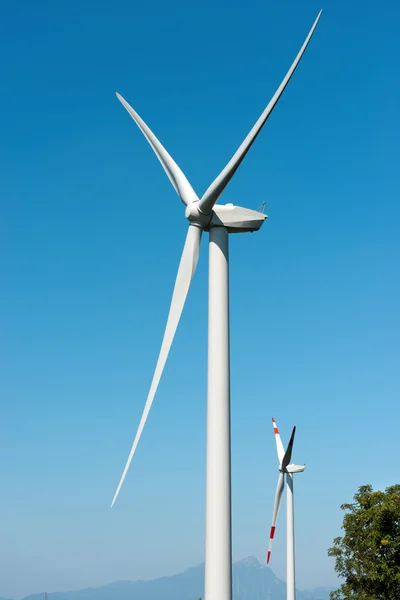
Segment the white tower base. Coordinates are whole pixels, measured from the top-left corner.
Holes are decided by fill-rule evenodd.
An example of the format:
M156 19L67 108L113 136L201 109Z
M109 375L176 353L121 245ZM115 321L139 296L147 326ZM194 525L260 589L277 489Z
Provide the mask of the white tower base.
M293 490L293 475L289 473L286 473L287 493L287 600L295 600L295 560L294 537L294 513Z
M207 421L206 506L205 588L205 600L231 600L232 594L231 509L230 423L230 372L229 341L229 271L228 248L228 230L224 227L211 227L209 249L209 314L208 337L208 388Z

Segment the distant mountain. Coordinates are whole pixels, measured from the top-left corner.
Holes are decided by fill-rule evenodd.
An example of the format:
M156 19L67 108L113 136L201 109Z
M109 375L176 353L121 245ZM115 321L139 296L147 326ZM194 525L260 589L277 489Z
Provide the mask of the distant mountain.
M309 600L317 598L320 600L329 600L330 596L330 592L336 589L338 589L334 587L318 587L308 590L302 590L301 595L302 593L303 600Z
M197 600L204 597L204 565L200 565L173 576L165 577L147 581L120 581L96 588L89 588L77 591L48 593L48 600ZM286 600L286 583L275 576L271 569L263 565L254 557L249 557L233 564L233 600ZM329 594L330 588L318 588L304 592L297 591L297 600L329 600ZM22 600L43 600L43 594L37 594L26 597Z

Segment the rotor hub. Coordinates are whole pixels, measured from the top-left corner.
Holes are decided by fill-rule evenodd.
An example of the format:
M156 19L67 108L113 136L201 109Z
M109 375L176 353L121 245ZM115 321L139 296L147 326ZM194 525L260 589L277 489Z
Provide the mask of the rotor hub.
M212 219L213 213L206 215L200 212L199 207L199 202L193 202L187 206L185 212L185 216L191 224L201 227L203 229L207 229Z

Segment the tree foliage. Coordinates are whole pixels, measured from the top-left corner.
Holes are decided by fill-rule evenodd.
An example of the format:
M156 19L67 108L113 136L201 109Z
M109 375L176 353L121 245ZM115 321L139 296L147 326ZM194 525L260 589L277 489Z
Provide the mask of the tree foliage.
M335 570L344 581L339 590L331 593L331 600L347 599L358 600L400 600L400 485L388 486L385 491L373 491L371 484L359 487L352 504L342 504L341 509L345 511L342 528L345 535L333 539L333 546L328 551L328 555L335 558Z

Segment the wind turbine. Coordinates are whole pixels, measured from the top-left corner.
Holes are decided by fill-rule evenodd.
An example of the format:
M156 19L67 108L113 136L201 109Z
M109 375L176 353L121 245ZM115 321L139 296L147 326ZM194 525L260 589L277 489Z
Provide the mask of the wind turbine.
M136 435L125 467L112 502L114 504L119 493L146 422L172 343L181 315L198 260L202 231L209 232L209 281L207 426L206 493L205 595L206 600L231 600L231 478L230 455L230 386L229 331L228 248L228 234L257 231L267 217L263 213L230 204L217 206L216 202L243 160L272 111L294 72L308 44L320 18L321 10L292 65L269 103L230 161L209 187L201 198L197 196L184 174L157 138L141 118L118 93L118 98L136 123L155 153L181 200L186 206L185 215L189 222L189 228L179 266L163 340L148 396Z
M290 464L296 427L293 428L289 443L285 452L275 420L272 419L279 463L279 475L275 498L267 559L267 565L270 560L273 540L284 488L284 477L286 473L287 507L287 600L295 600L295 559L294 536L294 513L293 490L293 474L305 471L305 465Z

